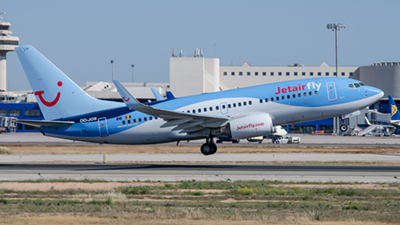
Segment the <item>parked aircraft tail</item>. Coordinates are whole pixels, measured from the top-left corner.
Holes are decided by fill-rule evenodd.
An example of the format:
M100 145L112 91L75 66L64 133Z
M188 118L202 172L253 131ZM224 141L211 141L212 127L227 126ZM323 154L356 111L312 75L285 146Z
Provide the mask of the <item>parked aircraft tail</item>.
M400 120L400 114L398 110L397 106L394 101L392 97L389 94L388 96L389 101L391 116L391 120L398 121Z
M16 52L20 60L22 66L26 74L32 89L35 95L42 113L46 120L62 120L68 117L85 114L95 111L104 110L115 106L116 103L99 100L90 96L85 92L58 68L44 56L32 46L21 46L16 48Z

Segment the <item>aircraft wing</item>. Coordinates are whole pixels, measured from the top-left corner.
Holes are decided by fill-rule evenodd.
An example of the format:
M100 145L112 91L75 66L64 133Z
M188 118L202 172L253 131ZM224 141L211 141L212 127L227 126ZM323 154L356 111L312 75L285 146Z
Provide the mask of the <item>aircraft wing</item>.
M122 85L119 81L113 80L116 87L126 105L132 110L134 110L150 115L161 118L168 122L161 126L163 127L178 126L172 130L182 130L185 132L194 132L202 130L206 128L218 128L226 124L230 118L226 116L212 116L196 114L192 114L188 113L162 109L154 108L150 106L142 104L127 91Z
M71 126L71 125L75 123L72 121L54 121L36 120L18 120L15 122L28 125L36 127L47 126L65 127Z

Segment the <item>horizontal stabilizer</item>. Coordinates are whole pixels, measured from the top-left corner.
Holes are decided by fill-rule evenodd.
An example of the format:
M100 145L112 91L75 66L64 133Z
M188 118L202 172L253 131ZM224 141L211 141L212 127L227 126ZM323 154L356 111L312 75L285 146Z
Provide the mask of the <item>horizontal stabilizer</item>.
M72 121L54 121L36 120L18 120L17 123L19 123L36 127L49 126L66 127L73 125L75 123Z

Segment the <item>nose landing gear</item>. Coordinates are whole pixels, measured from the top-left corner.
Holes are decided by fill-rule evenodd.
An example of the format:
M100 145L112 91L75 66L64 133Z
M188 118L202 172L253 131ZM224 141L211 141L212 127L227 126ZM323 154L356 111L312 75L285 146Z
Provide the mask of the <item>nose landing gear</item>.
M209 142L209 138L207 138L206 143L204 143L201 147L201 153L204 155L212 155L216 153L217 151L217 145L214 143L212 137L210 141Z

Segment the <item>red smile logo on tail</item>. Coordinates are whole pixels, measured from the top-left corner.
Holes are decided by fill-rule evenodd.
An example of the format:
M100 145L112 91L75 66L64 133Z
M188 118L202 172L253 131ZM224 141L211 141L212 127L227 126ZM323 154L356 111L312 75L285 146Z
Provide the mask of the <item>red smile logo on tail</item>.
M44 95L44 91L38 91L34 93L36 94L34 95L37 95L42 103L46 106L51 107L57 104L60 98L60 92L57 93L56 97L53 101L49 102L44 99L42 95L43 93ZM57 84L60 88L63 84L60 80Z
M130 97L127 98L127 99L124 97L121 98L126 102L130 100Z

